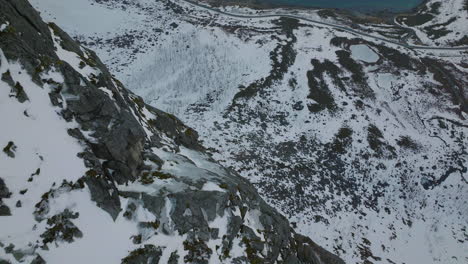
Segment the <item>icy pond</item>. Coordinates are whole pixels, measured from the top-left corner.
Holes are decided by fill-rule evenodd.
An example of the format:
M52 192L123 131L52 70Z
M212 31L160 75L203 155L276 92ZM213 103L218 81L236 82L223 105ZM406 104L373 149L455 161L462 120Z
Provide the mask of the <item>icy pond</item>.
M351 57L356 60L359 60L370 63L374 63L378 61L379 57L377 53L376 53L370 48L366 45L362 44L357 44L359 45L354 45L350 46L351 53Z

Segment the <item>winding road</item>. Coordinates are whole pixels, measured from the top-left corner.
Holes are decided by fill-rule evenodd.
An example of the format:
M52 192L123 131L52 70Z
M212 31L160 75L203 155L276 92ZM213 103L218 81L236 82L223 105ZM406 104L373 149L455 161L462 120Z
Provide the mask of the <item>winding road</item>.
M357 30L344 26L340 25L316 20L296 15L288 14L278 14L256 15L238 14L226 12L218 9L189 0L179 0L191 5L230 17L251 19L252 18L278 18L283 17L296 19L340 30L371 38L393 44L401 46L409 49L418 50L446 50L463 51L468 50L468 46L460 47L446 47L424 46L412 45L394 40L389 39L377 36Z

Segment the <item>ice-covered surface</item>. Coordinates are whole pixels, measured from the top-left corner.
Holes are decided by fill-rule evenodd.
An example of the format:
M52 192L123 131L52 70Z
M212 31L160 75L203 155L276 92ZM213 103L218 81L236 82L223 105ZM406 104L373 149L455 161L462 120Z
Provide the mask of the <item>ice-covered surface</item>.
M357 45L351 45L350 48L351 53L351 57L356 60L359 60L370 63L374 63L378 61L379 57L369 46L361 44Z
M255 183L269 203L281 210L297 225L296 229L313 237L317 243L338 254L349 263L368 261L375 263L465 263L468 258L466 224L468 220L466 171L467 149L466 95L467 80L466 55L458 51L411 51L396 45L387 45L346 33L303 23L296 26L274 19L233 19L197 9L176 1L140 1L126 5L107 3L97 4L82 0L75 2L83 8L125 13L132 21L114 25L108 33L97 36L71 19L57 19L42 12L45 17L76 33L75 37L96 50L110 68L128 87L148 100L155 106L176 114L198 131L205 144L212 150L214 158ZM461 1L456 0L441 6L441 14L450 13L459 16L446 40L458 32L466 32L466 20L464 12L452 12ZM199 157L182 148L177 160L188 158L201 169L213 172L217 169L200 162ZM40 1L33 1L39 9L54 13L67 11ZM253 13L257 11L244 8L228 7L237 12ZM199 188L218 189L210 182L201 184ZM245 250L242 245L234 243L233 252ZM451 87L456 87L465 96L457 97ZM87 15L88 21L98 21L102 17ZM334 99L329 104L318 93ZM165 166L166 172L184 174ZM274 80L263 85L270 75ZM255 215L247 214L247 219L254 219ZM314 10L309 16L318 17ZM194 166L188 163L184 170ZM170 153L164 157L174 159Z

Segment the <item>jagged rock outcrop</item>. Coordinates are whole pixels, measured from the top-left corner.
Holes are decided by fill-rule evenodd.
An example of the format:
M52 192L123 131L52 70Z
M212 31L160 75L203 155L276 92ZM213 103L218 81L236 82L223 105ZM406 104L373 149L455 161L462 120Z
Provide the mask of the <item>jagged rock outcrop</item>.
M0 263L116 263L310 263L343 263L339 258L320 247L307 238L295 233L286 219L263 201L249 182L214 162L197 140L197 133L173 116L146 105L141 98L126 90L121 83L112 76L93 52L80 46L54 24L45 24L26 0L0 0L0 119L5 124L0 137L0 145L5 147L0 159L3 172L0 176Z

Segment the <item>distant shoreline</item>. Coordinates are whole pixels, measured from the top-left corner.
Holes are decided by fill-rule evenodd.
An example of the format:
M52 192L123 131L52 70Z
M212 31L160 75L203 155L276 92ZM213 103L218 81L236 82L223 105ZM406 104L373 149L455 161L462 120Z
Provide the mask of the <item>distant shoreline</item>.
M386 17L393 17L402 14L409 14L416 13L420 8L426 4L430 0L423 0L421 3L414 7L405 11L388 9L376 10L362 10L350 8L317 7L310 6L312 7L278 4L270 4L265 2L257 1L256 0L251 2L238 1L232 0L234 1L200 0L194 0L194 1L208 4L214 7L221 7L236 6L250 8L254 10L264 10L266 11L275 9L302 10L331 10L339 13L358 17L361 16L368 16L383 15Z

